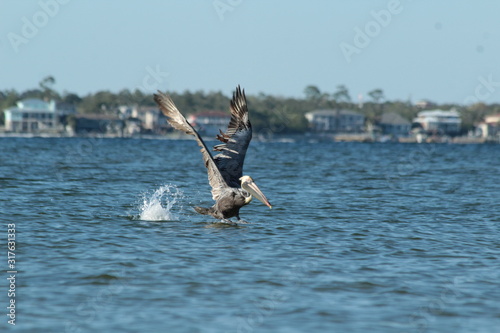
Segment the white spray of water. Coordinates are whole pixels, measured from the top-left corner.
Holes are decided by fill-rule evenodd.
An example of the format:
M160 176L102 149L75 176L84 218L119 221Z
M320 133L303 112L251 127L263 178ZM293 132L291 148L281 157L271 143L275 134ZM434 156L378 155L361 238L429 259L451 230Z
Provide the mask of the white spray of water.
M139 218L140 220L153 221L178 221L179 219L178 215L174 214L173 211L178 211L182 210L182 204L178 201L185 196L183 194L176 186L170 185L163 185L152 194L148 193L144 194L142 199L142 203L139 208L140 213Z

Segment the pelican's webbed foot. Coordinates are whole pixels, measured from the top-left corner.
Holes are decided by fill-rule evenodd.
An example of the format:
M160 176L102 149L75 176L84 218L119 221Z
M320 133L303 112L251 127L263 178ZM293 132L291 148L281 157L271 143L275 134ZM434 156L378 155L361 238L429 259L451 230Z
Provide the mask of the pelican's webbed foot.
M238 216L236 216L237 218L237 223L244 224L248 224L251 223L247 221L242 219Z

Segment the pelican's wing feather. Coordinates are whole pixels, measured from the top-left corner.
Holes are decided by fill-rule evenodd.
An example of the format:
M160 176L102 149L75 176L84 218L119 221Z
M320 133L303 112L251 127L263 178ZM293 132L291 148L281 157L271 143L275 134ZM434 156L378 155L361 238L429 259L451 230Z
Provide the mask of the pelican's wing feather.
M213 158L226 183L231 187L240 187L240 179L242 176L242 171L245 157L252 135L252 129L248 114L245 92L238 85L234 93L230 105L231 118L226 133L221 132L216 138L224 143L214 146L214 150L220 152Z
M168 95L158 91L158 93L154 95L154 99L162 112L167 118L168 122L176 129L185 132L186 134L193 135L201 149L205 166L206 166L208 173L208 177L209 183L212 188L212 198L217 201L223 189L228 187L205 143L196 131L189 123L176 107L171 99Z

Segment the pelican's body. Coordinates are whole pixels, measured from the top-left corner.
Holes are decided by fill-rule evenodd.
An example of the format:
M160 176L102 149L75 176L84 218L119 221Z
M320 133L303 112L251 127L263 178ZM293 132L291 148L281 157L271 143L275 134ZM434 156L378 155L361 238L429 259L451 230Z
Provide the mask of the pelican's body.
M212 207L209 208L195 207L195 209L198 213L206 215L210 215L217 219L226 220L230 218L235 217L239 220L239 211L242 207L246 205L251 201L252 197L249 193L245 191L240 188L226 188L223 192L219 198Z
M222 143L213 148L220 153L213 158L206 145L194 128L190 125L179 111L169 96L160 92L154 95L154 99L172 126L177 129L194 136L200 147L205 165L207 169L209 182L212 188L212 196L216 203L211 208L194 207L199 214L210 215L216 218L226 220L235 216L240 221L239 212L241 208L249 203L255 197L266 205L271 208L271 204L253 181L251 177L242 175L242 169L246 152L252 136L252 128L249 120L245 94L238 85L230 104L231 118L226 134L221 131L217 137Z

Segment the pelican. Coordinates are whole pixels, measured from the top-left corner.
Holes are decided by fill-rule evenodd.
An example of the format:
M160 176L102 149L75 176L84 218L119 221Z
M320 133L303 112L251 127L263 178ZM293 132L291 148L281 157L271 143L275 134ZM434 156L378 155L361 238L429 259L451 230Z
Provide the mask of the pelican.
M210 215L217 219L232 223L229 219L233 217L237 218L238 222L245 223L240 218L239 213L240 209L251 202L253 196L271 209L271 204L250 176L243 175L242 171L245 157L252 135L252 128L249 118L245 94L238 84L230 103L231 118L226 133L221 132L215 137L222 143L213 147L218 153L214 158L198 133L178 110L170 97L166 94L159 91L154 95L154 99L170 124L176 129L194 136L201 149L204 163L207 169L209 183L212 189L211 194L215 203L211 208L195 207L195 211L204 215Z

